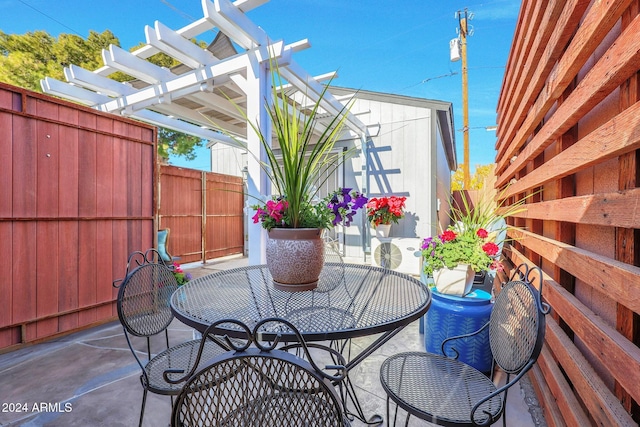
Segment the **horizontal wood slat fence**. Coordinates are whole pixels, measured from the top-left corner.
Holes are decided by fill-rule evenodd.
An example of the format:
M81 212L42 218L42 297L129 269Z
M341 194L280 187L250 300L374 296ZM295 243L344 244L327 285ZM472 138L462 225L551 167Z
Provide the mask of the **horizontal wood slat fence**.
M199 261L204 262L211 259L244 252L244 195L242 178L233 176L176 167L168 165L160 165L159 229L169 228L169 250L172 256L180 256L180 263Z
M513 266L523 262L542 266L544 273L544 297L553 309L548 321L545 347L531 376L549 426L636 426L640 420L640 114L640 0L549 2L545 0L524 0L522 6L498 104L497 176L496 187L504 190L503 201L508 205L528 196L526 210L508 220L509 224L520 228L509 232L512 243L506 247L506 255Z

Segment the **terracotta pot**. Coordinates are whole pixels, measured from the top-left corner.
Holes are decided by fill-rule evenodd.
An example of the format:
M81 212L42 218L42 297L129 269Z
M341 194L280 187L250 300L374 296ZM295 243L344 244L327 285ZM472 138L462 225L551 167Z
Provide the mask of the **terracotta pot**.
M469 264L461 264L451 269L445 267L445 268L433 271L433 276L437 291L442 294L461 296L468 294L472 289L475 273Z
M376 237L380 237L384 238L389 237L390 234L391 224L380 224L375 228L376 232Z
M267 266L273 279L273 284L276 289L291 291L301 291L313 289L317 287L319 277L324 264L324 244L322 238L323 229L309 228L273 228L268 233L269 237L266 247L266 256Z

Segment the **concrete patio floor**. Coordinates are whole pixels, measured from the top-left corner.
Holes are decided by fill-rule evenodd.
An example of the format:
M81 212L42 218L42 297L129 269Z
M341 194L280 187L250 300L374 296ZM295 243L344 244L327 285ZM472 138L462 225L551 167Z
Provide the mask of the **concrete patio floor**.
M120 323L117 321L0 355L0 426L137 426L142 394L139 378L140 371L127 345ZM423 350L422 337L419 332L418 323L414 322L375 352L356 368L351 374L366 413L386 416L386 396L378 380L379 366L385 358L402 351ZM507 411L507 426L524 427L547 426L527 377L510 390ZM168 426L171 408L169 397L148 393L144 426ZM196 277L229 268L246 265L246 258L232 257L203 265L198 263L182 266ZM170 327L170 337L172 344L192 338L192 329L175 320ZM364 337L352 341L357 351L376 337ZM410 426L432 425L412 417ZM352 426L365 425L356 420ZM400 419L404 425L404 412Z

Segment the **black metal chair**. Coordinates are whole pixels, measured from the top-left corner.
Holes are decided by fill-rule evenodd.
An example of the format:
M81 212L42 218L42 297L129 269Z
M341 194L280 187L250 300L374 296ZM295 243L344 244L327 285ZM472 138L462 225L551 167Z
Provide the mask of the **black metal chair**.
M140 379L144 389L139 423L141 427L144 416L147 392L173 396L179 394L182 384L168 383L164 378L164 373L168 368L188 373L194 366L201 340L186 341L173 347L169 346L168 327L174 318L170 308L170 299L178 285L172 272L155 249L150 249L144 253L137 251L129 256L125 277L113 282L113 286L119 289L117 301L117 311L128 344L142 371ZM225 343L208 339L202 351L209 358L222 353L228 349L220 346ZM146 338L147 361L141 360L130 336ZM154 355L151 350L151 337L165 332L165 340L164 350Z
M345 362L338 352L320 344L306 343L293 325L283 319L271 318L259 322L252 330L237 320L222 320L211 325L203 335L203 340L220 324L233 323L246 332L247 342L239 346L225 337L227 344L234 349L208 361L204 368L192 369L174 405L172 415L172 426L303 426L349 426L349 421L344 415L342 404L333 385L341 383L345 376ZM294 333L297 338L296 343L279 347L284 330L288 334ZM324 356L329 363L322 371L311 356L311 350L314 357ZM181 381L186 378L171 378L176 372L169 370L164 374L167 381ZM328 373L335 369L335 374Z
M497 297L488 323L474 333L446 339L442 344L442 355L419 352L408 352L395 355L385 360L381 366L380 375L381 382L387 394L387 419L390 415L389 404L391 399L397 404L394 419L395 425L399 406L407 411L406 426L411 415L436 424L450 426L487 426L493 424L502 416L506 427L506 416L505 412L508 389L520 380L536 361L542 349L545 330L545 316L551 308L541 300L542 284L542 270L537 267L530 269L523 263L516 271ZM487 327L489 328L489 340L495 364L506 373L506 383L498 388L490 378L474 368L457 360L457 351L450 345L457 339L476 335ZM533 279L537 282L539 291L532 285ZM449 349L451 357L446 357L445 348Z

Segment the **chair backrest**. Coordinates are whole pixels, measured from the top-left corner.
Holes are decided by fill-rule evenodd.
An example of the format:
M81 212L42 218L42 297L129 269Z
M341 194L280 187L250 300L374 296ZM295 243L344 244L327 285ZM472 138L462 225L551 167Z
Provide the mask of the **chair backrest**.
M521 266L514 277L504 286L498 295L491 313L489 325L489 339L492 352L496 364L508 374L518 373L537 359L540 353L544 341L545 327L545 316L549 311L549 306L541 301L542 283L542 272L539 268L520 270ZM536 290L532 284L533 272L537 273L540 291Z
M144 254L136 252L129 257L130 261L127 267L127 273L119 287L117 303L117 310L119 318L127 332L135 336L146 337L157 334L165 330L174 318L170 308L170 298L178 286L175 277L170 269L159 259L156 251L151 249ZM136 255L143 260L137 260L133 263Z
M298 335L306 359L278 348L279 335L268 346L260 343L260 325L275 320L269 319L255 327L248 337L247 345L238 348L228 339L227 343L234 349L212 359L207 365L190 376L177 399L172 412L172 426L259 426L342 426L344 422L341 403L330 379L344 379L344 374L334 377L319 369L312 360L307 347L297 331L289 322L284 323ZM208 330L202 338L207 339ZM342 364L339 369L345 370Z

